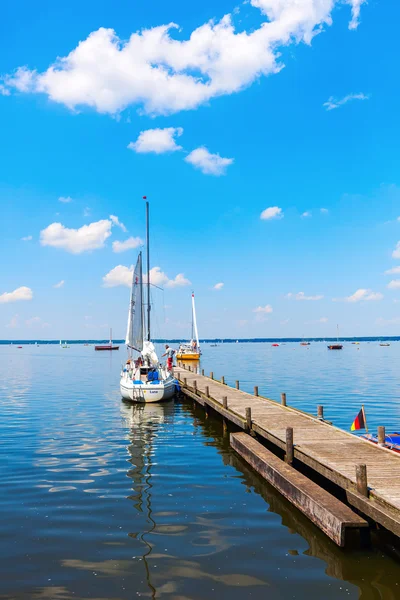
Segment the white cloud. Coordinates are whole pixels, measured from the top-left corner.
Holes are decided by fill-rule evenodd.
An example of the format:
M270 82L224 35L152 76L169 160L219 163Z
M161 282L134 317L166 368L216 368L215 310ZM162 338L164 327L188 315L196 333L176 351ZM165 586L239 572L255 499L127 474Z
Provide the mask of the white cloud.
M388 275L391 274L399 274L400 272L400 266L397 266L385 271L384 274Z
M323 323L321 324L323 324L328 322L328 318L326 317L322 317L318 319L305 322L306 325L317 324Z
M18 319L18 314L17 314L13 316L8 324L6 324L6 327L9 328L14 328L18 327L19 324Z
M354 93L346 96L341 99L335 99L332 95L328 101L323 104L327 111L331 110L336 109L346 104L350 101L357 100L368 100L369 96L363 93Z
M31 241L33 239L32 236L33 235L29 235L25 237L22 237L21 240L23 241Z
M186 39L173 39L172 34L179 29L175 22L135 32L126 40L121 40L113 29L100 28L81 41L67 56L59 58L42 73L23 67L18 68L12 75L5 75L2 83L4 91L14 88L21 92L46 94L50 99L75 110L81 106L88 106L102 113L117 114L130 105L141 105L143 112L150 114L163 114L196 108L216 97L240 91L262 76L279 72L284 66L280 49L291 44L310 43L315 36L332 23L331 15L335 7L341 4L341 0L251 0L250 4L266 15L260 26L237 32L233 22L235 16L227 14L220 20L211 20L192 31ZM357 27L362 0L346 0L352 10L350 29Z
M122 231L127 232L127 229L124 224L119 221L118 217L114 215L110 215L110 217L109 217L113 224L121 228Z
M139 136L136 142L130 142L127 148L139 153L153 153L160 154L168 152L173 152L182 150L181 146L177 145L175 138L181 136L183 132L183 129L179 127L178 128L171 127L163 129L159 128L141 131Z
M312 215L311 211L306 211L304 212L303 212L301 216L304 218L312 217Z
M43 321L40 317L36 316L26 320L25 323L28 327L38 327L45 328L49 326L49 323Z
M295 294L289 293L285 296L287 299L294 298L299 301L317 301L322 299L325 297L322 295L306 296L304 292L299 292Z
M226 174L227 167L233 163L235 159L229 158L224 158L217 154L210 153L206 147L199 147L186 156L184 160L203 172L205 174L218 176Z
M58 289L63 287L65 282L66 281L62 280L59 282L52 286L55 288Z
M68 203L72 202L72 198L70 196L64 197L62 196L58 198L58 201L62 203Z
M144 243L142 239L139 237L129 237L128 239L122 242L120 241L113 241L112 246L113 252L118 253L119 253L132 249L134 249L140 246Z
M387 284L388 289L400 289L400 280L398 279L396 280L394 280L390 281L388 285Z
M361 301L375 301L383 299L383 294L379 292L374 292L369 289L358 289L355 293L347 297L343 298L333 298L333 301L343 301L347 302L354 303Z
M91 215L91 211L90 207L85 207L84 211L83 212L83 216L85 217L89 217Z
M254 313L263 314L268 314L273 312L273 310L272 306L268 304L268 305L263 306L259 306L253 310Z
M110 214L110 218L91 223L83 226L77 229L68 228L59 223L53 223L40 232L40 244L43 246L50 246L63 249L70 253L77 254L97 249L103 248L106 241L111 235L111 229L113 225L118 225L123 231L127 231L125 227L116 216Z
M12 292L6 292L0 295L0 303L6 303L25 300L31 300L33 296L32 290L29 287L23 286L16 289Z
M224 284L223 282L218 282L220 283L215 284L213 288L215 290L221 290L223 288Z
M329 214L329 210L326 208L320 208L321 215L322 214Z
M396 259L400 259L400 241L398 242L397 242L395 250L392 253L392 257Z
M129 267L118 265L103 277L103 287L110 287L123 286L130 287L132 282L133 266ZM156 286L171 288L191 285L191 282L181 273L176 275L174 279L169 279L167 275L162 271L160 267L156 266L150 270L150 283ZM144 281L147 282L147 276L144 274Z
M260 214L260 219L264 220L279 219L283 218L284 214L283 215L282 209L276 206L272 206L274 207L269 207L262 211L261 216Z

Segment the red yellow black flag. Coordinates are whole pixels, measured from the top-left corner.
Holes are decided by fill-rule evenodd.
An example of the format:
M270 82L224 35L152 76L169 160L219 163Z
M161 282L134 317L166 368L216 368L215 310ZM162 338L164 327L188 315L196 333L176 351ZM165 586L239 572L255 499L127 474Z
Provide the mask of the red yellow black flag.
M352 424L351 427L351 431L359 430L362 429L366 429L367 431L367 425L365 413L363 405L362 407Z

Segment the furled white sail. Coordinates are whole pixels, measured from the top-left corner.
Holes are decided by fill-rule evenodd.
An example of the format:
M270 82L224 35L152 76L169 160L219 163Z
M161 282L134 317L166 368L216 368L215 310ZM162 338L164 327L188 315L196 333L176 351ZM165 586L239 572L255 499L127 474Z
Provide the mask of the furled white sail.
M142 271L142 255L140 252L138 258L133 274L131 293L128 317L126 340L126 345L139 351L141 351L143 347L143 312L142 289L143 284Z

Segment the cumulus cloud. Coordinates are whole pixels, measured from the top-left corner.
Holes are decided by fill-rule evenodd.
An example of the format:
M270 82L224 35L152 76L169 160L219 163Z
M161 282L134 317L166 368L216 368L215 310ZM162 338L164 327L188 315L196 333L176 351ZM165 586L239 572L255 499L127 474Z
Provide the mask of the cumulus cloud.
M153 153L160 154L168 152L173 152L182 150L182 146L177 145L175 138L181 136L184 130L181 127L171 127L163 129L159 128L141 131L136 142L130 142L127 148L133 150L137 153Z
M129 267L118 265L106 274L103 278L103 287L110 287L123 286L130 287L132 282L133 266ZM156 266L150 270L150 283L156 286L171 288L191 285L191 282L181 273L176 275L175 278L171 279L162 271L160 267ZM144 281L147 282L147 276L144 274Z
M186 156L184 160L203 172L204 174L217 176L224 175L228 166L234 162L234 159L230 158L224 158L217 154L210 153L206 147L198 147Z
M398 279L396 280L394 280L390 281L388 285L387 284L388 289L400 289L400 280Z
M62 203L68 203L72 202L72 198L69 196L63 197L65 196L62 196L58 198L58 201Z
M266 220L279 219L283 218L284 215L282 209L276 206L272 206L274 207L269 207L262 211L260 218L262 220Z
M293 293L289 293L284 296L288 299L294 298L295 300L302 301L317 301L322 299L325 297L322 295L311 295L307 296L304 292L299 292L295 294Z
M118 253L119 253L132 249L134 249L140 246L144 243L142 239L139 237L129 237L128 239L122 242L120 241L113 241L112 246L113 252Z
M29 236L22 237L21 240L24 241L31 241L33 239L32 236L33 235L27 235Z
M303 212L301 216L304 218L308 218L312 216L312 215L311 211L307 211Z
M358 289L355 293L347 297L341 298L333 298L333 301L343 301L347 302L354 303L362 301L375 301L383 299L383 294L379 292L374 292L369 289Z
M50 246L63 249L73 254L77 254L98 249L103 248L106 241L111 235L111 230L113 225L118 225L123 231L127 231L125 227L116 216L110 214L110 218L91 223L76 229L66 227L60 223L53 223L40 232L40 244L43 246Z
M397 267L394 267L385 271L384 274L388 275L391 274L399 274L400 272L400 266L395 266Z
M279 48L303 42L307 44L327 26L331 26L333 9L340 4L340 0L250 0L250 4L266 16L260 26L236 32L232 14L227 14L220 20L211 20L192 31L186 39L176 39L172 36L179 25L171 23L135 32L126 41L119 38L113 29L100 28L81 41L67 56L59 58L43 72L20 66L13 74L2 77L2 94L14 88L22 93L43 93L52 100L75 110L82 106L91 107L101 113L117 114L130 105L139 105L146 114L164 114L196 108L216 97L240 91L261 77L279 72L284 66ZM362 0L346 0L352 11L350 29L357 28Z
M11 292L6 292L0 295L0 303L9 303L11 302L31 300L33 296L32 290L29 287L23 286L18 288Z
M395 250L392 253L392 257L396 259L400 259L400 241L398 242L397 242Z
M65 282L66 281L62 280L61 281L53 285L54 288L58 289L63 287Z
M320 208L321 215L322 214L329 214L329 210L326 208Z
M338 108L346 104L350 101L357 100L368 100L369 96L365 94L361 93L354 93L346 96L341 99L335 99L332 95L323 105L326 109L328 111Z
M110 215L110 219L113 224L121 228L123 230L121 231L127 232L127 229L124 224L119 221L118 217L114 215Z
M253 310L254 313L263 314L268 314L273 312L273 310L272 306L268 304L268 305L263 306L259 306Z
M223 282L218 282L220 283L215 284L213 288L215 290L221 290L223 288L224 284Z

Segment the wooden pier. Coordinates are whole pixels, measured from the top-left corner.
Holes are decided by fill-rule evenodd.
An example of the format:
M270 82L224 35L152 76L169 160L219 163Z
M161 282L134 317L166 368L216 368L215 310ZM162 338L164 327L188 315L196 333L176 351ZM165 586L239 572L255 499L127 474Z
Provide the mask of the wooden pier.
M231 445L255 469L340 546L344 545L346 527L366 527L365 517L400 537L400 455L335 427L323 419L323 407L316 407L316 417L290 406L290 400L283 392L280 403L260 396L256 386L253 395L240 390L240 383L236 380L234 388L214 379L213 373L208 377L182 365L174 368L175 375L179 380L184 394L203 406L207 415L210 408L222 417L225 431L229 422L246 434L231 434ZM306 487L313 482L293 469L288 470L283 467L300 463L342 489L347 505L319 486ZM261 445L263 439L285 455L286 465ZM331 525L324 528L324 519L328 519ZM251 437L258 437L258 442Z

